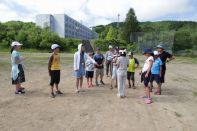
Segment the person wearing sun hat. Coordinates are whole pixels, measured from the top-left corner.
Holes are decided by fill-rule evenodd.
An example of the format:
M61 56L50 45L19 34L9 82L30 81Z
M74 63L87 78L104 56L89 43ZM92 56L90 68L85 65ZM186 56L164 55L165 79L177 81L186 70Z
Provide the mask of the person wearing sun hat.
M147 48L147 49L144 50L143 54L145 55L146 59L141 72L142 72L141 77L142 78L141 81L142 82L144 83L145 91L145 96L143 96L143 100L144 99L146 104L150 104L152 103L152 99L150 95L150 89L149 85L151 73L151 68L154 61L154 59L152 55L151 57L152 51L152 50Z
M174 59L174 56L171 54L165 51L165 49L162 42L161 44L160 42L160 44L156 46L157 50L159 54L159 56L163 64L162 67L162 71L160 80L161 84L165 82L165 78L166 68L166 63Z
M52 54L49 60L48 65L48 69L49 75L51 79L50 81L51 91L51 97L54 98L55 98L56 94L60 94L58 95L64 94L59 90L59 86L58 86L60 82L60 73L61 69L60 58L59 52L60 50L60 46L57 44L52 44L51 46ZM54 93L54 89L55 87L56 91Z
M14 41L13 43L12 41L11 48L11 60L12 66L11 70L12 84L16 86L16 89L15 94L24 94L25 92L25 87L24 89L21 85L21 83L25 82L25 77L24 68L23 61L25 60L21 55L19 52L21 50L21 46L24 45L18 42L19 41Z

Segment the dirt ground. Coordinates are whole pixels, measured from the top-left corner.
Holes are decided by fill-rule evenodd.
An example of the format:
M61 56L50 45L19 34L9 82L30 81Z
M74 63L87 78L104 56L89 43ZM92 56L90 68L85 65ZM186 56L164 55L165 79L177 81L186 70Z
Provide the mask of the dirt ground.
M126 89L127 95L126 99L117 99L117 89L111 90L109 85L110 79L106 77L104 80L106 84L105 86L95 87L91 89L86 89L86 82L84 82L84 87L83 92L76 94L75 91L75 80L73 76L72 54L61 54L62 67L60 88L65 94L61 96L58 96L54 99L50 97L49 79L47 71L47 61L50 54L44 53L23 53L23 56L27 58L25 63L26 67L25 71L27 81L22 85L26 87L26 95L14 95L15 88L11 85L10 74L10 53L0 53L0 131L167 131L197 131L197 103L197 59L187 58L178 58L167 65L166 83L163 86L163 95L159 96L152 95L154 103L147 105L138 97L144 94L144 90L142 84L140 83L139 68L136 72L136 81L137 89ZM141 66L144 57L140 56L135 56L141 60Z

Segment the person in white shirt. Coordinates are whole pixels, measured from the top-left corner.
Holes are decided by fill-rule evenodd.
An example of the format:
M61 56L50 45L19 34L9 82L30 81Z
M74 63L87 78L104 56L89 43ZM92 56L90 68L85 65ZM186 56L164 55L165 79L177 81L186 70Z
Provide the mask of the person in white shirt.
M109 49L106 53L105 57L106 61L106 74L108 78L109 76L109 71L111 76L112 76L112 60L114 55L112 51L113 49L113 48L110 44L109 46L108 50Z
M144 99L146 104L151 104L152 102L152 100L150 94L150 87L148 85L150 81L151 72L151 68L154 61L154 59L152 55L151 57L152 51L151 49L145 49L144 51L144 55L145 55L147 59L145 61L144 65L142 69L142 74L141 76L142 80L140 80L144 83L145 91L145 95L147 96L143 96Z
M125 92L125 86L127 75L127 69L129 62L128 58L126 56L126 49L121 49L120 51L119 49L120 57L118 57L117 62L117 72L118 88L118 92L117 96L120 98L122 98L126 97Z
M94 76L94 62L90 59L94 59L93 58L94 53L89 53L89 57L86 61L86 72L87 84L88 88L89 88L93 87L92 80Z

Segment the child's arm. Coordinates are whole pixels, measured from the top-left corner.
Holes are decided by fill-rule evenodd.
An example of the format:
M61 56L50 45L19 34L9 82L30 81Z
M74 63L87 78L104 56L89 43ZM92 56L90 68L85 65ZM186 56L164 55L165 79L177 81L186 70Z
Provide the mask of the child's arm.
M152 60L149 60L149 67L145 76L147 78L151 70L153 62Z
M53 59L53 55L51 55L51 57L49 58L48 67L48 71L50 77L51 75L51 67Z

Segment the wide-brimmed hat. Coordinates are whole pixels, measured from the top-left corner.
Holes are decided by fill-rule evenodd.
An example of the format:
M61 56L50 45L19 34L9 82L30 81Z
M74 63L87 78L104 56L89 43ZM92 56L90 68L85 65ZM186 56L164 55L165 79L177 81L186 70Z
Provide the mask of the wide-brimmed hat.
M160 44L156 46L158 47L156 48L164 49L163 45L162 44Z
M18 42L19 41L15 41L13 42L12 42L11 46L14 47L15 46L19 46L24 45Z

